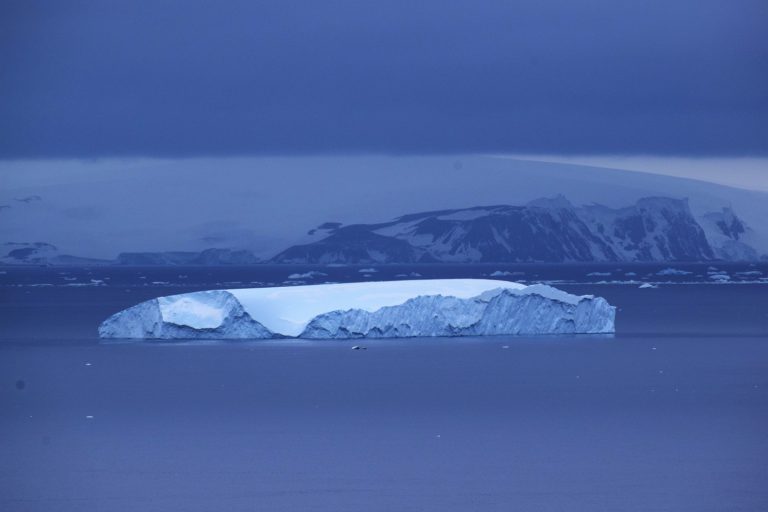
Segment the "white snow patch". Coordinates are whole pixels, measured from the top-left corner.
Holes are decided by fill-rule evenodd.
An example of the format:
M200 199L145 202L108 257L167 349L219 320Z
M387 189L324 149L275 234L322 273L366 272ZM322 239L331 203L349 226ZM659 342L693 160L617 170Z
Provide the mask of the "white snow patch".
M179 295L158 298L158 302L161 314L165 322L172 323L178 325L185 325L197 329L213 329L220 326L225 318L226 312L220 307L206 300L207 296L203 294L183 294Z
M472 209L462 210L448 214L443 215L436 217L438 220L453 221L451 220L462 221L466 221L473 220L487 216L494 210L482 208Z

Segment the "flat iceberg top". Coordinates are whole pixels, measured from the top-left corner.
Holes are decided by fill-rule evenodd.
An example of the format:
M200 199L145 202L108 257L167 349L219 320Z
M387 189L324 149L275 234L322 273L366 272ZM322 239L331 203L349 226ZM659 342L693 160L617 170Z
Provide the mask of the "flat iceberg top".
M272 332L288 336L298 336L313 318L323 313L356 309L372 312L384 307L400 305L410 299L420 296L448 296L464 299L481 296L486 300L494 295L493 291L504 289L520 293L534 293L556 300L573 304L582 299L545 285L527 286L510 281L483 279L438 279L434 280L413 280L378 282L369 282L226 290L238 299L245 311Z

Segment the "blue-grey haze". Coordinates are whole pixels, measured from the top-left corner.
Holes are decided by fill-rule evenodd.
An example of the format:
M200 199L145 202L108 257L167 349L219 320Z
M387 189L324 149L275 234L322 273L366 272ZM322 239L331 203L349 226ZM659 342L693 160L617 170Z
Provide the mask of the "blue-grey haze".
M0 6L0 157L85 157L115 155L154 155L169 156L362 152L425 153L504 151L555 153L641 153L707 155L766 155L768 145L768 4L760 0L580 1L563 0L382 2L250 1L211 2L167 0L149 2L9 1Z

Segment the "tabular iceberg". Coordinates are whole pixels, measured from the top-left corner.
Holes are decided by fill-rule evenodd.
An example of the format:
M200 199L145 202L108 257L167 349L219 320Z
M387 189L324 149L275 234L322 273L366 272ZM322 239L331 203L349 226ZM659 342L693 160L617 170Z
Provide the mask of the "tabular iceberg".
M615 308L602 298L589 295L576 296L545 285L524 285L507 281L475 279L447 279L443 280L417 280L203 291L152 299L117 313L101 324L98 332L102 338L153 339L261 339L287 337L314 339L387 338L396 337L614 333Z

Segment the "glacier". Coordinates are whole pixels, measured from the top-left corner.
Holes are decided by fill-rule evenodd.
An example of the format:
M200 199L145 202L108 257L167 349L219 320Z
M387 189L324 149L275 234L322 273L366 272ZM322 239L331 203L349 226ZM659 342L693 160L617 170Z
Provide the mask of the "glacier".
M615 308L602 298L590 295L576 296L546 285L525 285L508 281L485 279L437 279L331 284L301 286L201 291L151 299L112 315L99 326L100 338L127 339L267 339L273 338L338 339L453 336L568 334L614 333Z

